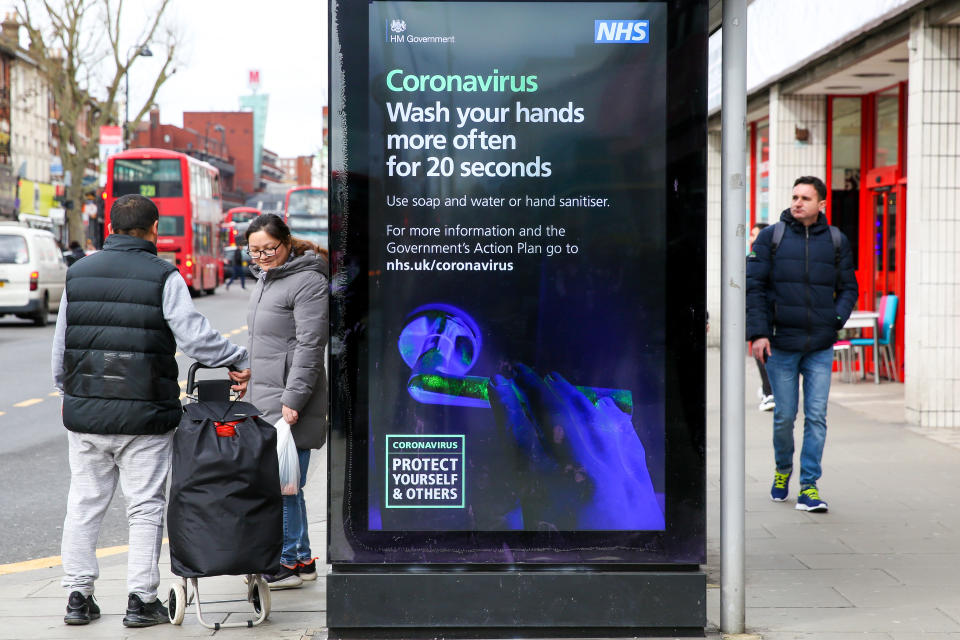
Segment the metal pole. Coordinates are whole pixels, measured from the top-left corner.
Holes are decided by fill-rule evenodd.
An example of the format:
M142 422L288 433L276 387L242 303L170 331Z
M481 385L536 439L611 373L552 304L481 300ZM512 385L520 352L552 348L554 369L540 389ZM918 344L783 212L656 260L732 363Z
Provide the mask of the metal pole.
M746 0L723 0L722 61L722 119L721 256L721 475L721 633L743 634L745 625L745 478L744 388L745 384L745 245L746 203L745 190L746 150Z

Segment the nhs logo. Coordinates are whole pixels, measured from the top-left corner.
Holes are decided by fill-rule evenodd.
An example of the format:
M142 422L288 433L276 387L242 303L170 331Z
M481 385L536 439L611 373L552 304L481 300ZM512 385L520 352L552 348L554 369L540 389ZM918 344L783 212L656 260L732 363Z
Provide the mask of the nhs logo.
M595 43L649 43L649 20L595 20L594 31Z

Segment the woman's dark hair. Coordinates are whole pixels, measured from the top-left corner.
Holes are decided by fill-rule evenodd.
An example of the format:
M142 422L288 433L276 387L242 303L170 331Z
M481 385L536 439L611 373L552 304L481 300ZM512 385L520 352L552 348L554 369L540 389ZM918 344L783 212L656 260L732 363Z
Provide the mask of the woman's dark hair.
M312 242L292 236L289 228L280 216L273 214L261 214L253 219L249 224L245 233L245 237L249 246L249 237L255 232L262 231L275 238L290 249L291 253L295 256L303 255L308 250L321 255L321 249Z

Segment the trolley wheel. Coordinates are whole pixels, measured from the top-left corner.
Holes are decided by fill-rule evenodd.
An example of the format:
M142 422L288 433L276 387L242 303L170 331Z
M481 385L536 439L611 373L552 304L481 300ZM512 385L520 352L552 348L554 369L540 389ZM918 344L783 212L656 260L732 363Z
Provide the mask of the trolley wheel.
M186 591L183 585L180 582L171 584L167 605L170 622L175 625L179 625L183 622L185 610L187 604Z
M251 602L256 613L264 619L268 617L271 610L271 594L268 585L262 576L257 575L251 591Z

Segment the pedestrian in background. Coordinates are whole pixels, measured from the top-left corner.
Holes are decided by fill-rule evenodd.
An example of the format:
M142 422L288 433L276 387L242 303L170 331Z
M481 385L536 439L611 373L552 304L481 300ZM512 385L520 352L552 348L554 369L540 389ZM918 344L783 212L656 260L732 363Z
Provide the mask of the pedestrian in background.
M795 508L807 511L827 511L828 505L820 496L816 483L821 476L821 462L827 428L826 415L833 363L833 343L856 303L858 291L850 242L839 230L828 225L824 212L826 204L826 187L820 178L804 176L794 182L791 207L782 212L780 222L759 232L747 263L747 338L752 341L753 357L765 361L776 404L773 417L773 439L776 468L770 497L777 502L786 500L793 468L794 426L799 400L799 379L803 377L804 409L804 433L800 459L800 490Z
M254 261L251 271L256 279L248 310L249 344L252 371L250 400L270 423L282 417L291 427L297 449L301 476L297 495L283 495L284 538L279 573L265 577L271 589L299 588L304 580L316 580L316 562L311 553L305 504L302 489L305 484L311 449L319 449L325 443L327 427L327 403L325 365L325 349L328 338L328 265L326 252L310 242L292 237L289 228L278 215L262 214L251 222L246 232L248 254Z
M76 240L69 242L69 248L70 252L67 258L68 267L87 255L81 248L80 244Z
M243 395L250 375L247 350L228 341L194 308L186 284L176 268L157 256L158 210L153 202L140 195L124 195L112 205L110 232L102 250L79 261L68 270L53 343L52 368L55 385L62 395L62 421L67 429L71 480L62 540L63 586L69 593L64 623L79 626L101 616L94 595L94 584L100 573L95 553L102 520L119 482L126 501L129 532L127 583L128 598L124 627L145 627L170 621L166 610L157 597L166 483L169 470L173 430L182 416L176 349L208 366L232 366L233 389Z
M775 397L772 390L767 372L766 367L762 359L755 359L761 380L761 387L758 394L760 398L760 402L758 406L758 411L772 411L775 406ZM750 244L750 253L747 255L753 255L753 245L760 231L769 226L766 222L758 222L752 227L749 238Z
M230 278L226 283L226 289L229 290L229 286L238 278L240 279L242 289L245 289L245 271L246 267L244 263L242 250L240 246L237 246L234 251L231 260L231 265L232 269Z

